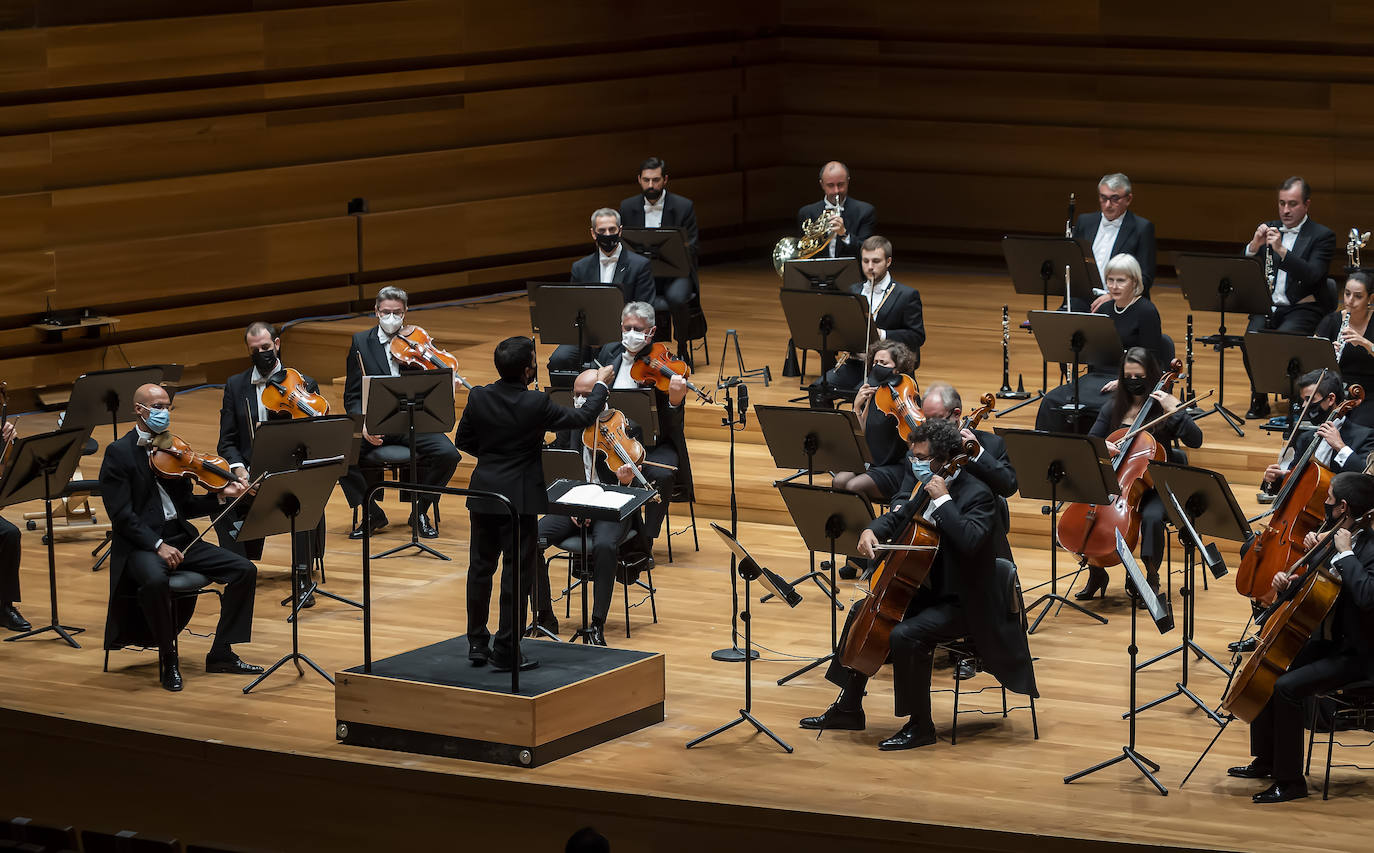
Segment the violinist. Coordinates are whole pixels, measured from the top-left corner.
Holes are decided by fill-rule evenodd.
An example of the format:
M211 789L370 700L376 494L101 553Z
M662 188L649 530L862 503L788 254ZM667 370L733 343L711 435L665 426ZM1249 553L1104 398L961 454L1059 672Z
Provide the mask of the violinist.
M4 518L0 518L0 627L16 632L27 632L32 627L15 606L15 602L20 601L20 585L19 572L22 549L22 535L19 528ZM3 434L0 438L5 446L16 439L16 429L13 423L7 420L3 426Z
M1228 769L1228 776L1250 779L1272 779L1272 785L1252 797L1259 804L1279 803L1308 796L1303 771L1305 700L1354 682L1374 678L1374 536L1368 528L1355 523L1374 508L1374 477L1360 473L1340 473L1332 479L1326 501L1327 510L1338 529L1326 550L1331 568L1340 577L1340 589L1330 614L1274 685L1272 696L1250 726L1252 762ZM1273 589L1281 594L1302 575L1283 572L1274 576ZM1305 544L1311 549L1320 537L1310 533ZM1313 559L1328 560L1320 549Z
M1143 347L1133 347L1123 357L1115 387L1107 405L1103 407L1090 431L1091 435L1106 438L1121 427L1129 429L1144 407L1149 407L1145 417L1151 420L1166 415L1166 419L1151 426L1147 430L1160 445L1167 447L1177 439L1190 448L1200 447L1203 439L1201 430L1173 394L1156 388L1162 375L1162 369L1151 353ZM1146 564L1147 582L1155 593L1159 593L1159 573L1165 546L1165 514L1163 501L1153 488L1146 488L1136 509L1140 515L1140 555ZM1079 600L1088 600L1099 594L1104 595L1110 578L1105 568L1088 563L1089 577L1083 590L1074 596ZM1108 440L1108 451L1113 459L1121 454L1121 448ZM1143 606L1143 601L1137 597L1137 606Z
M141 385L134 397L136 421L133 429L107 447L99 479L112 531L110 597L104 648L118 648L149 629L161 657L162 687L174 692L182 689L176 640L177 626L167 581L176 572L194 571L224 585L219 622L205 663L207 672L249 675L261 673L263 668L245 663L233 651L232 644L250 642L257 567L245 557L196 538L197 530L185 519L217 513L223 498L237 497L245 487L233 480L219 494L195 495L188 479L164 479L154 473L148 458L170 426L172 405L166 390L156 384ZM126 586L136 591L137 606L124 607L117 593Z
M650 543L657 538L667 511L667 501L676 483L691 483L690 463L685 438L685 416L683 404L688 392L687 380L679 375L669 379L667 391L655 391L659 442L652 447L646 446L646 460L655 464L643 467L643 474L660 494L661 499L645 505L644 512L645 535ZM611 387L615 389L630 389L641 387L632 374L636 357L652 347L657 329L655 308L647 302L630 302L621 311L622 341L603 346L598 356L600 363L612 367L615 371Z
M1368 454L1374 450L1374 429L1359 424L1351 417L1329 419L1329 414L1345 397L1344 383L1340 375L1329 370L1324 377L1319 369L1303 374L1296 383L1301 402L1306 408L1303 427L1316 426L1315 436L1309 439L1319 442L1313 455L1314 460L1333 472L1363 472ZM1266 494L1277 494L1287 477L1289 460L1269 465L1265 471L1261 488ZM1308 445L1300 436L1293 444L1300 451Z
M380 288L375 301L376 326L354 334L346 361L345 408L348 414L364 413L362 388L364 376L397 376L411 367L397 361L390 348L391 341L404 327L408 304L407 292L394 286ZM440 433L418 433L416 437L417 468L419 483L431 486L447 486L461 456L447 435ZM350 508L358 508L364 497L382 479L382 472L368 460L372 449L384 445L409 445L406 435L371 436L364 428L363 435L365 443L357 466L352 467L340 481ZM437 501L438 496L416 493L409 523L416 523L415 514L420 514L417 525L420 537L432 539L439 535L429 518L427 509ZM371 508L374 533L386 527L389 520L375 503ZM368 512L362 512L358 525L350 534L350 539L362 539Z
M932 744L937 740L930 707L930 681L936 644L962 637L975 639L987 668L1011 691L1038 696L1025 633L1013 610L1008 586L995 582L997 551L1006 535L999 518L994 494L980 479L957 471L948 478L932 474L923 487L928 502L912 501L874 521L861 536L858 547L867 557L874 557L877 543L892 540L911 523L916 505L924 503L924 518L938 529L940 540L933 567L902 621L892 632L891 645L896 715L911 717L896 734L878 743L881 751L904 750ZM866 723L862 703L867 677L840 664L838 656L827 669L826 678L843 689L837 701L821 715L801 719L800 726L809 729L864 730ZM927 420L911 432L910 453L938 471L964 451L958 425L946 420ZM856 610L852 608L845 632L846 638Z
M256 321L245 329L245 342L251 364L249 368L228 378L225 382L220 415L220 429L217 453L230 464L230 469L242 484L248 485L253 439L256 425L269 420L291 419L292 414L268 408L264 403L264 391L273 377L277 377L284 369L279 357L281 342L276 329L266 322ZM265 542L261 539L238 541L232 535L233 522L242 520L247 514L246 501L217 526L220 544L228 549L241 552L254 562L261 559ZM293 576L303 592L309 588L310 568L309 563L295 567ZM298 531L296 552L303 557L311 553L311 531ZM318 384L311 377L302 377L310 393L319 393ZM301 607L308 608L314 606L314 595L302 598ZM324 521L322 516L320 523L322 532Z
M1314 335L1333 341L1339 370L1345 382L1361 385L1365 389L1374 390L1374 334L1374 329L1370 328L1370 321L1374 314L1371 308L1371 301L1374 297L1374 277L1362 270L1349 274L1343 289L1341 308L1326 315L1318 325ZM1368 427L1374 427L1374 405L1368 397L1348 416L1355 422Z
M876 503L888 503L897 493L909 465L907 461L907 444L903 440L896 420L880 410L873 397L888 384L912 373L915 367L915 357L905 345L897 341L876 341L869 349L867 378L856 394L854 408L870 452L870 465L864 472L835 472L831 480L834 488L859 494Z

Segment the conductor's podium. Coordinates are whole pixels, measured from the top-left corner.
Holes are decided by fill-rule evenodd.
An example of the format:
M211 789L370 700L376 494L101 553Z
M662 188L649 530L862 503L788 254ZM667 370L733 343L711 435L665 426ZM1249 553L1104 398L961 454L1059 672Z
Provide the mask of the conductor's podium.
M539 660L539 667L520 673L520 693L510 694L510 673L494 673L489 666L474 667L469 663L467 638L458 637L373 662L370 674L361 666L336 673L336 738L346 744L534 768L664 720L665 659L663 654L569 643L523 642L527 657Z

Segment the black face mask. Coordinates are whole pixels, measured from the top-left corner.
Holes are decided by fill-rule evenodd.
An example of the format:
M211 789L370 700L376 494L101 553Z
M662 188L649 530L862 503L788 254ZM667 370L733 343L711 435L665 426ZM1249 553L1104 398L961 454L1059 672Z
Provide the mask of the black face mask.
M1324 527L1330 527L1337 519L1337 505L1331 504L1324 504L1325 514L1325 523Z
M277 363L278 359L278 353L274 348L273 350L255 351L251 354L252 362L259 375L263 377L267 377L272 369Z
M1134 396L1143 396L1150 390L1150 386L1146 377L1128 377L1121 380L1121 385L1126 391Z
M649 188L644 190L643 191L643 195L649 202L656 202L661 198L665 190L661 188Z
M890 381L896 374L895 368L878 364L874 364L871 368L866 383L873 387L878 387Z
M615 251L616 247L620 244L621 238L619 233L613 234L597 234L596 239L596 244L604 253L609 254Z
M1307 408L1305 418L1309 422L1318 424L1326 420L1328 413L1322 409L1319 401L1314 401Z

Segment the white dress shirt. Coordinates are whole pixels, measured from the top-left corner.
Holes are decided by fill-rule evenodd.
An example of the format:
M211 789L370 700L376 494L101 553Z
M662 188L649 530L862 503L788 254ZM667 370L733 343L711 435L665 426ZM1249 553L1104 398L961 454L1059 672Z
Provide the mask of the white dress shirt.
M643 203L646 228L657 228L662 227L662 219L665 208L667 193L666 189L660 197L657 202L651 202L646 198Z
M1273 304L1281 306L1286 306L1291 304L1286 292L1287 272L1277 266L1278 259L1276 255L1275 260L1275 278L1273 294ZM1295 246L1299 231L1308 220L1307 215L1297 225L1291 228L1281 228L1282 237L1281 241L1285 251L1285 256ZM1247 257L1255 257L1258 252L1251 252L1247 243L1245 251ZM1265 251L1268 246L1261 246L1260 252Z
M251 377L251 382L254 388L254 395L256 399L256 422L261 423L267 420L267 411L263 401L263 393L267 383L267 377L261 375L254 366ZM231 463L230 470L236 472L241 469L246 470L247 466L241 462ZM272 369L268 376L274 375L283 369L279 359Z
M1353 449L1348 445L1333 456L1333 447L1323 439L1316 439L1318 443L1313 455L1314 460L1337 473L1353 453ZM1329 421L1338 431L1345 421L1344 417ZM1282 464L1282 470L1286 471L1290 470L1294 459L1290 459Z
M1092 245L1092 251L1099 274L1105 282L1105 273L1107 265L1111 258L1113 249L1120 232L1125 212L1114 220L1107 220L1104 215L1101 221Z
M634 389L639 387L637 382L633 378L631 374L631 368L636 358L637 353L632 353L628 350L624 350L612 385L612 389ZM645 347L650 345L646 342Z
M613 283L616 267L621 256L623 246L617 245L616 249L612 254L607 255L598 248L600 267L600 283L605 284L609 284Z
M861 295L867 300L870 316L875 320L885 301L893 290L891 276L888 272L876 284L870 281L864 281L861 290ZM886 339L886 331L876 327L880 339Z
M934 523L933 515L938 508L951 501L950 495L946 494L931 500L926 509L923 516L926 521ZM960 472L956 471L944 480L947 485L952 482L958 477Z
M848 245L851 240L847 232L842 236L837 236L830 241L828 248L828 257L835 258L838 256L838 247L841 243ZM824 201L824 205L822 213L826 211L834 211L842 213L843 208L842 204L834 204L827 197Z
M388 336L379 324L376 331L378 339L385 351L391 376L399 376L401 372L400 368L400 364L391 353L389 344L393 336ZM261 401L261 393L259 390L259 401Z

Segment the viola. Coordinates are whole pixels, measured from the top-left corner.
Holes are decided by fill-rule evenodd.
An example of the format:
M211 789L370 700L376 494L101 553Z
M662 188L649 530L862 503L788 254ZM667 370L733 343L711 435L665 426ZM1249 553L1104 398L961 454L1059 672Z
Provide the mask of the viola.
M599 415L596 422L584 429L582 439L585 447L606 459L607 465L615 469L622 465L630 465L639 484L646 489L654 489L642 473L641 466L647 464L676 471L674 467L645 461L646 451L642 444L628 434L628 420L622 412L608 408Z
M1108 440L1118 445L1120 451L1112 463L1122 491L1113 497L1111 503L1103 505L1075 503L1067 505L1059 519L1057 535L1060 546L1077 555L1087 564L1105 568L1119 564L1120 558L1116 549L1116 534L1118 530L1133 552L1139 542L1140 522L1139 504L1142 497L1153 485L1148 470L1149 462L1166 460L1166 451L1146 429L1153 398L1147 395L1130 427L1113 431ZM1182 363L1175 358L1153 391L1169 391L1182 370Z
M668 392L671 380L675 377L683 377L687 388L697 394L702 401L708 403L714 402L711 395L694 384L689 380L690 370L686 362L673 356L664 343L654 343L641 351L631 365L631 377L642 386L655 388L664 393Z
M873 399L879 410L897 421L898 432L905 441L909 441L911 432L925 420L920 407L920 397L914 378L905 374L896 374L892 379L881 384L874 394Z
M432 338L423 328L416 326L408 326L390 340L389 349L391 355L397 362L417 367L423 370L452 370L456 381L469 390L473 388L458 372L458 359L451 353L437 346Z
M299 372L292 368L286 368L268 378L262 393L262 404L270 411L285 412L293 418L305 418L322 416L329 413L328 401L322 396L309 390L307 383Z
M149 455L149 463L155 473L167 479L189 479L210 491L220 491L237 480L227 461L222 457L195 451L178 436L165 433L154 438Z

